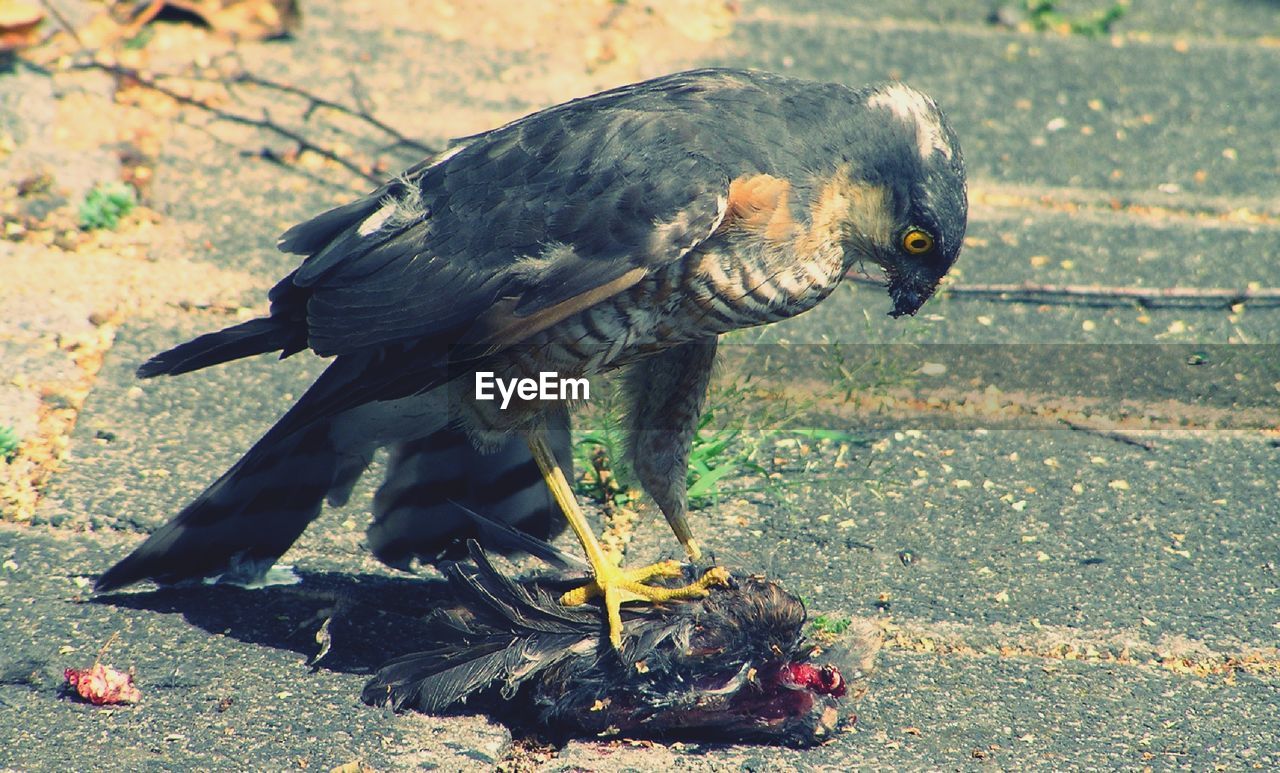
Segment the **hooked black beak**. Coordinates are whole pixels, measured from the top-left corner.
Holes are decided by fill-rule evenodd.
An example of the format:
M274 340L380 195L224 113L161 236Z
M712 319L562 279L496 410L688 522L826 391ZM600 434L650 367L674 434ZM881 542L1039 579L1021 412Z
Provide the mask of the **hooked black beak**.
M937 287L937 282L928 282L914 281L901 277L892 277L889 283L889 293L894 305L893 310L888 314L895 318L905 315L914 315L920 308L934 293Z

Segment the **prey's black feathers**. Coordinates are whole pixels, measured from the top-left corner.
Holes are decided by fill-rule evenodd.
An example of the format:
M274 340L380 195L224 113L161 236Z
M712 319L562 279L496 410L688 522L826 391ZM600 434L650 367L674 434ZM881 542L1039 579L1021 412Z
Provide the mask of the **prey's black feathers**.
M626 637L620 654L607 643L596 608L564 608L544 584L512 581L498 572L473 541L470 562L453 565L446 572L459 607L434 613L428 650L395 659L382 667L362 692L366 702L438 713L466 705L489 710L557 737L607 732L636 736L679 734L809 745L827 739L848 716L849 680L860 681L869 674L879 637L862 630L841 649L822 650L804 638L805 611L798 599L763 577L748 577L702 600L624 611Z
M428 712L439 712L495 684L501 684L502 695L511 696L525 682L569 655L574 647L583 645L582 629L598 626L599 613L589 608L564 607L543 590L529 591L499 573L473 542L468 545L474 566L452 565L446 574L456 597L468 601L466 617L455 611L441 611L435 616L442 634L453 642L394 660L381 667L376 680L366 686L362 698L371 703L389 702L397 709L412 704Z

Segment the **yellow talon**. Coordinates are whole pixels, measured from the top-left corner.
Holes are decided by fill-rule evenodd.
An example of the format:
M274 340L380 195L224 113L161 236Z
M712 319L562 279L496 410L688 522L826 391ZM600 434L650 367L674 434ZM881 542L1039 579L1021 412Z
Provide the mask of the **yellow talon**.
M679 577L683 572L681 564L673 560L633 569L623 569L611 563L591 531L570 487L543 436L533 431L528 438L528 444L547 484L583 548L594 576L591 582L562 594L560 601L567 606L578 606L596 597L603 597L609 625L609 638L615 649L622 649L621 604L631 601L645 601L653 603L701 598L706 596L712 586L729 584L729 573L723 567L712 567L693 583L675 588L645 584L648 580ZM691 537L683 540L686 551L692 558L698 558L700 551Z
M683 572L680 563L675 561L666 561L639 568L627 570L614 567L598 575L589 583L564 593L559 601L566 606L578 606L598 596L603 597L609 624L610 641L617 650L622 646L622 623L620 613L621 604L630 601L645 601L654 603L701 598L709 594L709 587L728 585L729 573L722 567L714 567L705 572L699 580L684 586L674 588L642 584L647 580L666 577L679 577Z

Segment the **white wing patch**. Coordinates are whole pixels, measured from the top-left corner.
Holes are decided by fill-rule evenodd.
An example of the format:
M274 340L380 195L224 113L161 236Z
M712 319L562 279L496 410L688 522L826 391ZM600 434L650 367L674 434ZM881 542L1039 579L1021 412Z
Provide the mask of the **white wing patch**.
M359 226L357 231L360 236L367 236L376 231L395 213L397 205L396 201L392 197L384 198L381 208L364 220Z
M899 120L910 125L914 125L918 150L921 158L926 158L934 152L939 152L948 160L952 159L953 151L946 138L939 120L939 112L935 103L926 95L904 84L895 83L882 88L870 97L867 102L868 106L890 110Z
M402 177L402 181L406 188L404 194L398 199L390 195L382 199L380 208L360 223L356 232L363 237L369 236L384 226L395 228L404 226L425 218L429 214L423 200L421 191L416 182Z
M433 168L445 163L464 150L468 147L468 143L460 143L439 154L432 162L428 168Z
M552 241L544 244L540 255L527 255L519 257L511 269L514 276L519 277L522 281L536 283L540 276L550 271L558 264L570 262L576 258L576 253L572 246L560 242Z
M404 175L400 179L407 189L406 195L399 199L389 196L381 201L382 206L357 226L357 233L362 237L366 237L388 224L394 227L406 225L424 217L428 214L422 199L421 192L416 183ZM467 143L460 143L437 155L426 169L431 169L441 166L467 148Z

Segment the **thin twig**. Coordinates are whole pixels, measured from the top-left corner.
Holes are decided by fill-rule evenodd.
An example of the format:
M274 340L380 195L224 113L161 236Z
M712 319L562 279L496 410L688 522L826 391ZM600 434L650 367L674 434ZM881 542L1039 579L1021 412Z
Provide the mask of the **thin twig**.
M119 630L113 632L100 649L96 658L95 659L95 665L100 662L105 656L108 650L117 640L119 636Z
M256 150L247 149L228 141L207 127L196 123L192 123L180 116L176 120L195 131L199 132L207 137L213 142L245 158L253 158L265 161L286 169L291 173L307 179L316 185L331 188L337 191L349 192L346 187L333 179L326 177L295 163L291 163L278 153L265 146Z
M85 49L85 45L75 28L57 8L48 0L40 0L42 6L74 40L81 50Z
M368 116L372 115L374 108L369 98L367 90L356 71L352 70L348 74L351 85L351 95L362 115Z
M95 69L132 80L144 87L166 96L180 103L204 110L220 119L268 131L296 143L299 151L309 151L338 164L354 174L376 184L381 184L383 180L333 151L315 143L300 134L273 121L264 109L264 118L254 118L225 110L200 99L180 93L143 74L136 69L100 62L95 60L72 65L76 69Z
M425 154L434 154L438 151L422 143L407 137L394 128L372 115L363 104L355 108L315 95L301 88L261 77L252 73L242 71L225 79L230 82L248 84L300 97L308 101L309 106L306 112L308 115L317 108L325 108L360 119L393 138L399 146L410 147Z
M1081 424L1068 419L1060 418L1060 423L1072 430L1096 436L1141 448L1149 452L1157 449L1155 444L1117 430L1109 430Z
M1228 307L1238 303L1251 302L1280 303L1280 288L1235 289L1231 288L1189 288L1183 287L1151 288L1132 286L1074 285L1040 284L1026 282L1002 284L944 284L943 292L956 297L991 297L1017 302L1106 304L1133 303L1143 307L1208 305ZM858 272L850 272L846 277L857 283L882 286L886 280Z
M952 285L945 290L952 294L978 296L1023 295L1054 296L1132 301L1145 306L1157 305L1163 302L1212 302L1227 306L1246 301L1280 301L1280 288L1237 289L1229 288L1191 288L1183 287L1149 288L1128 286L1074 285L1035 284L1027 282L1019 284L963 285Z

